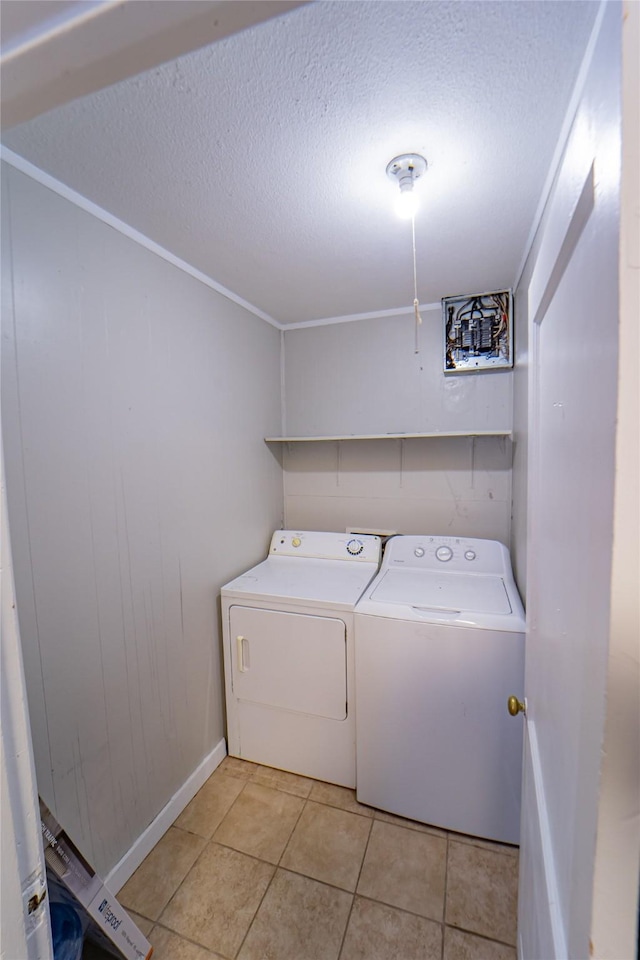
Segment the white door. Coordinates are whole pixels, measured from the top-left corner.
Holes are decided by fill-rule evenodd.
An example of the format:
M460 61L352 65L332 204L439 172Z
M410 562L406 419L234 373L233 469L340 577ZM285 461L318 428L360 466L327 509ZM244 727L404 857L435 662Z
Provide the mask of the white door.
M229 610L233 694L238 700L261 704L274 708L343 721L347 714L346 626L341 619L284 612L234 605Z
M616 404L618 312L619 118L620 9L614 4L606 11L567 149L543 223L539 249L528 290L530 342L530 436L526 672L527 723L525 737L519 921L520 950L523 960L588 958L607 664Z
M46 885L45 863L41 835L38 799L16 608L6 502L4 463L3 457L0 472L2 508L0 524L0 567L1 589L0 654L0 847L0 957L7 960L46 960L53 955Z

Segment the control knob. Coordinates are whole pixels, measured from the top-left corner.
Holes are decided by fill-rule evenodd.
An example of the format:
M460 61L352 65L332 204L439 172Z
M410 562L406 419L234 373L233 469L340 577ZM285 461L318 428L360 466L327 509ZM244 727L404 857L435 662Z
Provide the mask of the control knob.
M436 548L436 557L439 561L444 562L451 560L453 553L452 549L449 546L443 545Z
M425 552L424 548L422 547L416 547L414 551L414 555L418 558L420 558L424 556Z
M346 547L348 553L353 556L357 556L363 552L364 546L363 542L357 539L352 539L347 542Z

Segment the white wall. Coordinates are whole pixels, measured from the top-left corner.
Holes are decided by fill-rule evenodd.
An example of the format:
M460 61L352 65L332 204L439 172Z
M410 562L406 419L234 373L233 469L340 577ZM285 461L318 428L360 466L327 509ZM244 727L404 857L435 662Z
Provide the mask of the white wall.
M510 430L512 421L512 371L444 375L442 367L442 320L440 308L423 311L423 323L419 330L419 354L414 353L414 315L405 315L294 329L285 331L285 416L284 431L288 436L436 432L487 430Z
M512 372L444 376L442 368L442 325L440 308L424 311L419 337L420 353L414 354L414 320L406 315L295 329L285 332L285 399L284 432L290 436L338 435L498 430L511 429ZM315 529L343 529L347 525L414 533L430 533L486 537L510 544L511 442L503 438L439 438L290 444L285 450L285 521L288 526Z
M290 444L284 455L285 523L289 528L339 530L349 527L389 530L407 534L417 533L497 539L509 545L511 444L507 438L439 438L434 439L380 440Z
M3 317L3 424L17 592L39 791L98 871L108 872L224 734L218 594L221 584L264 555L272 529L282 522L281 465L261 439L279 427L280 332L12 167L3 171L3 212L10 240L4 250L13 303Z

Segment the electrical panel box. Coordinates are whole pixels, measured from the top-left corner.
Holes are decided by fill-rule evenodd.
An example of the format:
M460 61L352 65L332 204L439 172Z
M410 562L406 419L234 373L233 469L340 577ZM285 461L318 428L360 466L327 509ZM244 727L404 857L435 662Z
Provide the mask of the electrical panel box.
M444 339L444 373L457 373L513 367L512 326L512 294L510 290L474 295L447 297L442 299Z

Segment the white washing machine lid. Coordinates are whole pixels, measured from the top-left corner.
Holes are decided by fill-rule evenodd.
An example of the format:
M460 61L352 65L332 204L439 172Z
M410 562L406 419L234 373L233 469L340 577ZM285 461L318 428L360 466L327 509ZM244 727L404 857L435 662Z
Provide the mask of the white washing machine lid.
M461 612L488 613L505 615L512 614L512 609L503 579L499 577L473 574L441 574L435 571L389 570L379 578L370 594L371 599L377 602L408 605L414 607Z
M295 557L269 556L266 560L222 587L221 593L223 597L239 597L244 601L273 599L296 601L340 609L352 609L378 570L378 564L374 562L316 559Z

